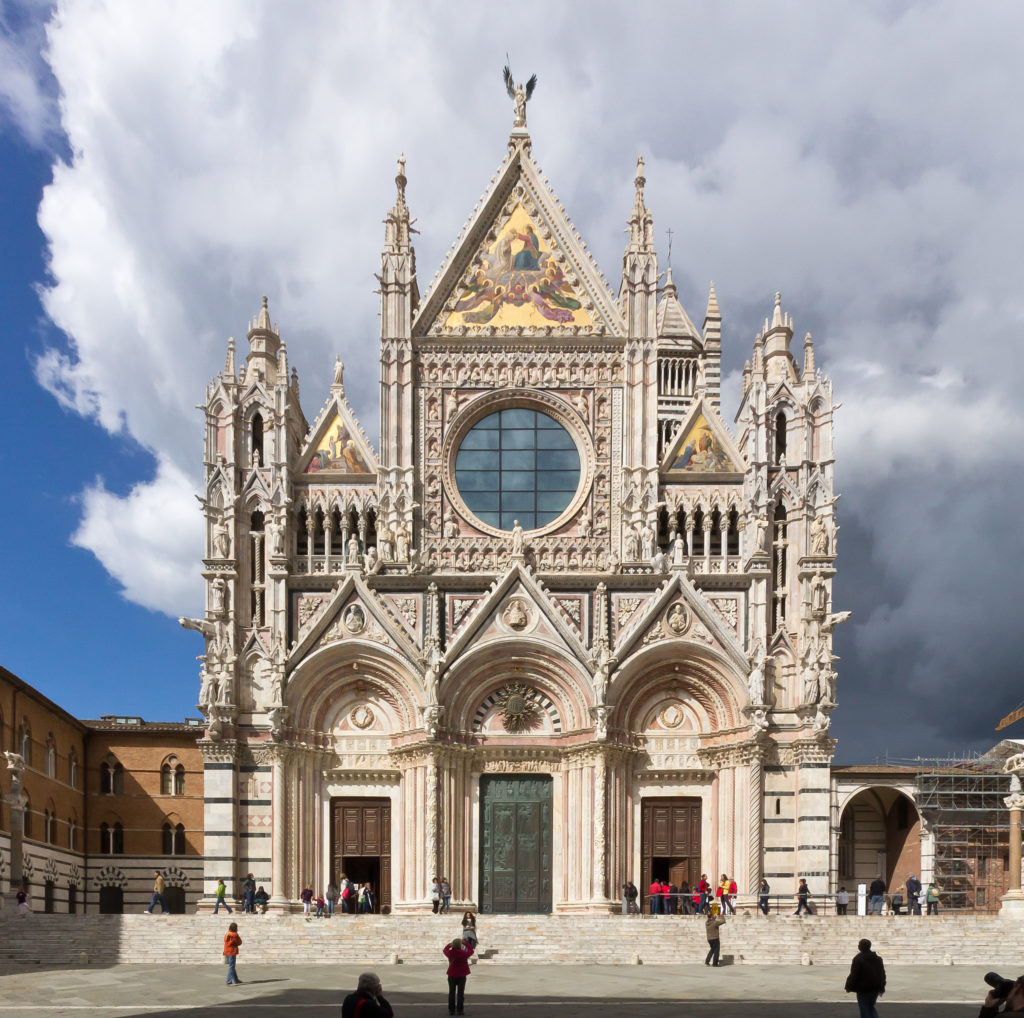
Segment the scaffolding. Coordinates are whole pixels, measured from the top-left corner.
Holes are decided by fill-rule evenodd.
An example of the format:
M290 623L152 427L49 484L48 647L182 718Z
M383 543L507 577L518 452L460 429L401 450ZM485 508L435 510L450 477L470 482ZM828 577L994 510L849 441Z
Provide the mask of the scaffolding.
M959 911L996 911L1008 885L1009 815L1003 801L1010 791L1010 775L1003 773L1003 759L987 754L983 756L909 761L918 771L915 777L915 800L924 822L933 835L934 853L934 879L939 889L944 908Z

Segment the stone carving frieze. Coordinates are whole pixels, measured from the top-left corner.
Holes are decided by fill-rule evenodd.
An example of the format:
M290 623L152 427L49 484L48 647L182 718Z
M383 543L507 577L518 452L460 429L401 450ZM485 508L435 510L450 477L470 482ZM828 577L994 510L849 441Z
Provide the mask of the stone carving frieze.
M737 597L709 597L708 601L720 617L734 633L739 634L739 609Z

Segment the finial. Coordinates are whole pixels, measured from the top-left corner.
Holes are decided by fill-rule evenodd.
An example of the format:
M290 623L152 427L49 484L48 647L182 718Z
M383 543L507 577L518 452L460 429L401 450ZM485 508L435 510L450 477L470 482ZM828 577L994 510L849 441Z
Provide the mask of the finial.
M776 291L775 296L773 314L770 327L773 329L778 327L782 327L784 323L781 307L781 293Z
M705 317L708 318L721 316L715 288L713 281L710 284L706 313Z
M522 83L516 84L512 75L508 54L506 54L506 64L503 70L503 77L508 95L513 101L514 116L513 129L526 129L526 105L532 96L537 83L537 75L533 74L526 83L525 88Z
M405 171L406 167L406 161L403 152L398 159L398 172L395 178L397 193L397 202L399 206L404 206L405 202L405 190L407 179Z
M671 260L672 246L674 231L669 227L666 231L668 238L668 244L667 261L669 272L671 269Z

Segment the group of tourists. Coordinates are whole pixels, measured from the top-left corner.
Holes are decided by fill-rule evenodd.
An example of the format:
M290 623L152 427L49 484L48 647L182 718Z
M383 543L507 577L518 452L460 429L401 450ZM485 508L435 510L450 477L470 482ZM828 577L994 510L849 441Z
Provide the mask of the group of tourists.
M713 904L717 903L724 914L735 914L734 903L738 890L736 881L723 872L717 886L712 886L706 874L702 874L699 881L692 889L686 880L679 885L654 877L649 889L650 911L651 915L709 915ZM639 913L637 887L629 881L622 886L623 914Z
M451 899L452 893L450 881L446 876L436 877L432 877L431 894L432 910L434 914L446 914L450 912Z
M342 872L338 882L330 881L323 893L315 894L312 883L307 883L300 894L304 915L308 918L326 918L334 916L338 911L344 914L365 914L375 912L375 901L372 883L352 881Z
M927 915L938 915L939 892L933 881L925 885L914 874L910 874L905 883L888 892L881 874L872 881L868 890L869 898L869 914L921 915L924 907L927 911Z

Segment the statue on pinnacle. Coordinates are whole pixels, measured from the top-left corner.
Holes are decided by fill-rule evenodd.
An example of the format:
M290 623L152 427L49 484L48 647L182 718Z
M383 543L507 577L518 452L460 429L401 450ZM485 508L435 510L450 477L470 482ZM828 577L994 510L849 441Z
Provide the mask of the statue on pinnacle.
M527 81L525 86L521 83L515 84L508 61L503 69L503 77L509 97L513 100L514 116L513 128L526 128L526 105L532 96L537 83L537 75L533 74Z

